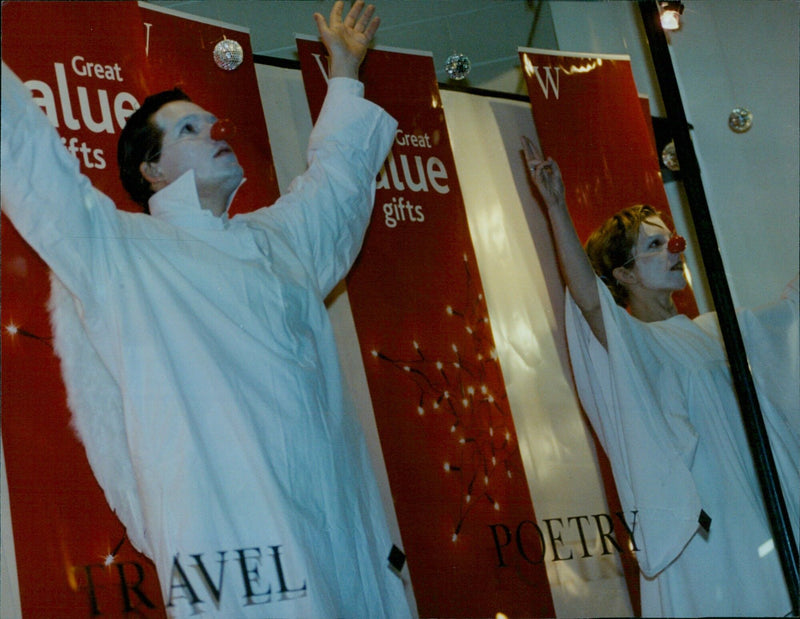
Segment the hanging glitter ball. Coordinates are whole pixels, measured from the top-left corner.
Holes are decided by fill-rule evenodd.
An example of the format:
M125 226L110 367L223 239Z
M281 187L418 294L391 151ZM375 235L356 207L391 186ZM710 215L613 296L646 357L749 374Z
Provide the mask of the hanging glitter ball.
M733 131L739 133L743 133L749 130L752 125L753 119L753 115L751 111L742 107L736 107L730 113L728 121L729 128Z
M466 55L458 53L454 53L447 58L445 62L445 70L451 79L461 80L467 77L471 69L471 64L469 59Z
M670 141L663 149L661 153L661 160L666 168L673 172L677 172L680 168L674 143L674 141Z
M217 43L213 51L214 62L221 68L225 70L231 71L239 67L243 60L244 54L243 49L237 41L226 38Z

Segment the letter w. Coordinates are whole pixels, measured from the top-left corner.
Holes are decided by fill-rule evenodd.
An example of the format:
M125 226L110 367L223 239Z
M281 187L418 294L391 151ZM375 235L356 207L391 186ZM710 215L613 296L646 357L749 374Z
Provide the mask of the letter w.
M544 81L539 72L540 67L536 66L533 69L533 73L537 80L547 100L549 97L549 88L551 85L556 99L559 99L559 93L560 67L555 67L555 81L551 74L551 66L544 67L545 76Z

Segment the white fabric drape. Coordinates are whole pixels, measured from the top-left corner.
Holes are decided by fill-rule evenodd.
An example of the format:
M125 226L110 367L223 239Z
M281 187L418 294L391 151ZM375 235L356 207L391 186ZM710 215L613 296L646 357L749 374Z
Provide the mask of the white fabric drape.
M624 511L638 510L637 534L638 557L642 573L642 611L645 616L762 615L785 615L791 608L777 554L771 544L771 534L714 313L691 320L681 315L658 323L641 323L615 304L605 286L598 280L608 344L607 350L596 340L573 300L568 298L566 311L570 354L581 401L610 459ZM798 293L796 280L779 303L756 311L741 311L738 316L792 523L798 523L800 486L800 396L798 392ZM706 533L697 524L701 508L713 519Z

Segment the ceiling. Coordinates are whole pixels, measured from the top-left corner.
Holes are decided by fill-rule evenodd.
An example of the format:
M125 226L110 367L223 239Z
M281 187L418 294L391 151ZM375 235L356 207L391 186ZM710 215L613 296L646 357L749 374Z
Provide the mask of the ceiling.
M558 49L557 42L548 3L534 0L376 0L376 6L382 22L374 43L381 46L432 52L439 82L525 95L525 87L520 77L517 48L521 46ZM150 0L152 4L195 15L249 28L254 54L296 60L295 34L317 34L312 15L316 11L328 16L332 2L317 0ZM453 53L464 54L470 59L471 70L467 78L459 81L450 79L444 68L445 60Z

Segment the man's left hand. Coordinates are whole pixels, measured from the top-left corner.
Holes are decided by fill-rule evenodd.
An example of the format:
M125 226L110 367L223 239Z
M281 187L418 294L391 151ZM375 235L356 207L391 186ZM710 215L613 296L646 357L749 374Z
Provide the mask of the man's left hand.
M315 13L313 17L317 25L321 39L329 54L329 77L346 77L357 79L359 68L366 54L367 49L380 23L380 19L375 14L375 9L373 5L366 6L363 0L355 2L346 16L342 19L344 1L340 0L335 2L328 23L320 13Z

